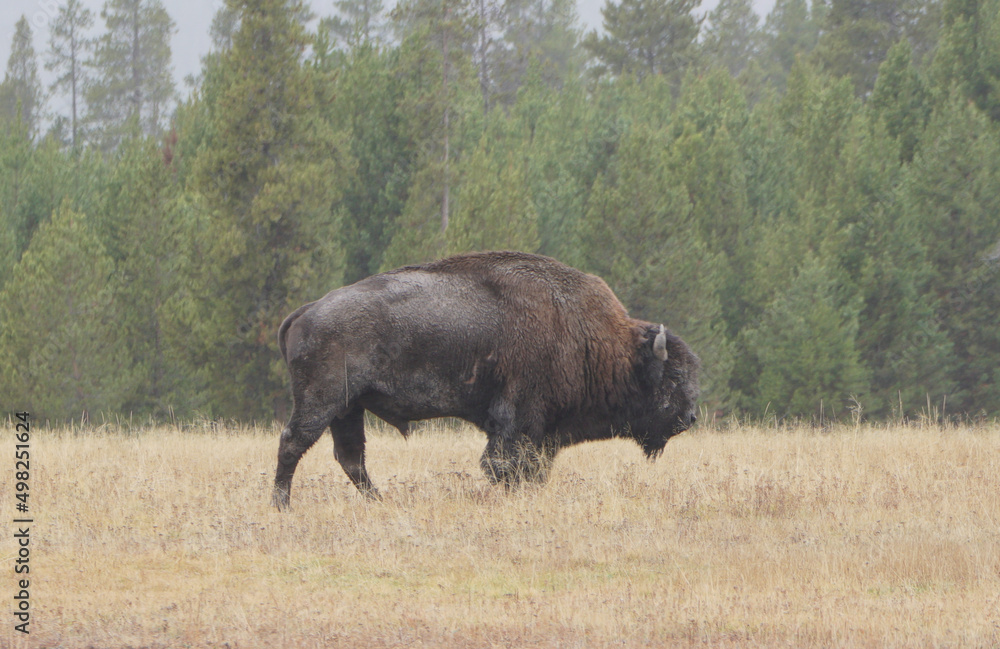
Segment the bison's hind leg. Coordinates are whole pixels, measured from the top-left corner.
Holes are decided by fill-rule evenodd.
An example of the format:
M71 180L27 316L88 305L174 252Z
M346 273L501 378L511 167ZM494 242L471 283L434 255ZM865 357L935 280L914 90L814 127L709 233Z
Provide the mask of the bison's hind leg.
M329 419L325 416L305 418L298 415L298 410L293 409L292 417L281 434L278 453L278 459L272 498L273 505L281 512L289 507L291 481L298 463L302 456L319 438L329 423Z
M380 499L380 495L370 478L365 465L365 448L366 442L364 428L364 408L359 406L351 410L341 419L334 420L330 425L330 429L334 442L334 449L335 457L351 481L364 496L373 499Z

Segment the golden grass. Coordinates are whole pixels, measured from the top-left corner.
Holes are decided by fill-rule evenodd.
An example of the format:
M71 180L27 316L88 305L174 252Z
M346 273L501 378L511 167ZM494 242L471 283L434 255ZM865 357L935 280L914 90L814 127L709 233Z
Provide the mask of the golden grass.
M455 431L438 426L421 429L408 441L385 429L370 436L368 466L386 499L377 505L362 500L334 461L328 435L302 460L293 483L292 512L280 515L268 506L279 432L147 430L132 434L39 431L33 438L32 634L27 642L8 618L0 632L0 645L8 647L664 647L1000 647L1000 428L847 428L823 434L810 429L695 431L672 440L658 463L647 463L634 443L611 441L578 446L559 454L550 483L509 493L490 487L477 467L485 437L469 428ZM14 588L12 532L3 534L0 548L9 577L4 591ZM0 502L13 508L10 476L0 484Z

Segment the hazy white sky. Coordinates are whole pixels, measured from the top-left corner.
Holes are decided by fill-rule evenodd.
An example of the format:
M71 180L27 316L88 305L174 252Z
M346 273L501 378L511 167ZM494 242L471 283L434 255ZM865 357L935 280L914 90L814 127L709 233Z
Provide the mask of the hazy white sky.
M201 57L208 51L210 44L208 33L212 18L224 0L161 0L178 27L172 42L172 61L179 91L184 92L182 81L188 74L198 74ZM24 15L32 28L35 50L39 57L40 73L44 84L50 83L52 76L44 68L44 53L48 50L49 24L66 0L0 0L0 73L5 70L16 22ZM600 9L607 0L578 0L578 13L586 30L600 26L601 20ZM104 25L99 14L105 0L80 0L95 13L94 33L102 31ZM333 13L333 0L312 0L311 5L314 12L321 16ZM753 0L758 12L763 18L773 5L774 0ZM709 11L718 0L703 0L702 11ZM392 5L392 0L386 0L386 5Z

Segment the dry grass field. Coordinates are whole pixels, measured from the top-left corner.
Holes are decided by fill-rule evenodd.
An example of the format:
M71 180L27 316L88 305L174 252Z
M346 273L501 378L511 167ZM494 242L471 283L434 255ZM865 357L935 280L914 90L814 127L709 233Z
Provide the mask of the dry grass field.
M782 647L1000 647L1000 428L848 427L824 432L808 428L768 430L748 426L694 430L670 441L660 461L648 464L635 444L613 441L579 446L560 453L550 483L509 493L489 487L477 464L486 437L470 429L451 430L439 425L421 428L408 441L381 429L369 438L369 467L385 498L375 505L361 499L333 459L328 435L304 458L293 482L292 512L280 515L268 506L279 431L153 428L135 432L39 430L32 441L32 633L26 641L5 612L0 642L3 647ZM0 538L8 605L14 587L12 530ZM12 511L13 459L0 488L0 501Z

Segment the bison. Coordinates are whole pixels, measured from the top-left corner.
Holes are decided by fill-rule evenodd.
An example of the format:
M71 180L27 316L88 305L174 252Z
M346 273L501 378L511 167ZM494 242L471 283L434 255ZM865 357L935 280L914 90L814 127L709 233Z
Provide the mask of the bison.
M366 496L379 497L365 466L364 414L366 409L407 435L411 421L440 417L457 417L472 423L488 435L480 465L491 482L513 485L524 480L543 481L558 449L577 442L621 437L635 440L651 460L659 455L670 437L687 429L696 420L698 358L681 339L661 325L631 318L603 280L547 257L516 252L486 252L466 254L379 274L331 292L291 313L279 327L278 342L290 373L293 404L291 418L281 434L272 502L280 511L288 506L291 482L298 461L328 427L332 435L336 459L355 486Z

